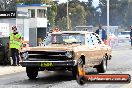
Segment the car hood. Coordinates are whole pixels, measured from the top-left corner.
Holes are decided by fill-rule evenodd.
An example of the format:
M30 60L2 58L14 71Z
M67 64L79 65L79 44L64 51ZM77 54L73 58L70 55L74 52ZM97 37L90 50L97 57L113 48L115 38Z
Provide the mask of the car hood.
M61 44L51 44L53 45L41 46L33 47L29 47L23 50L24 51L72 51L73 49L74 48L80 46L80 44L69 44L65 45Z

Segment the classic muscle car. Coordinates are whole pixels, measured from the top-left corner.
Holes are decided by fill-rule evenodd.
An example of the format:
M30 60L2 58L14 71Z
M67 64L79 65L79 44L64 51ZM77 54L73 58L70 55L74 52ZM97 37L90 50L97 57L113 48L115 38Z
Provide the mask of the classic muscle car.
M80 61L84 63L85 68L90 67L97 68L97 70L99 73L103 73L106 71L108 63L107 63L111 58L111 47L107 45L105 45L101 39L96 33L84 31L63 31L61 32L56 32L50 33L41 45L42 46L33 47L29 47L22 51L22 56L23 60L19 63L24 67L26 67L27 76L31 79L35 79L37 77L38 73L38 71L45 71L43 70L55 71L62 70L71 71L75 78L78 73L78 64Z

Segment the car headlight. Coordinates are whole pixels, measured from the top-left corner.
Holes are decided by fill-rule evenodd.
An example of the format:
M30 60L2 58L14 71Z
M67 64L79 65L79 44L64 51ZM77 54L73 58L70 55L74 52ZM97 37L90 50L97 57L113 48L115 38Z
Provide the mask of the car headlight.
M69 58L72 58L73 57L73 53L71 51L67 51L65 55Z
M28 57L28 52L23 52L22 54L22 58L27 59Z

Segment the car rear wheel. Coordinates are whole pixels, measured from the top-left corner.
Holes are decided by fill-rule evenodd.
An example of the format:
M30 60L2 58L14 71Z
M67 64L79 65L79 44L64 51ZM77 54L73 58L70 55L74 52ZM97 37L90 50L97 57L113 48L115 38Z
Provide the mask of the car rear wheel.
M30 79L36 79L36 78L38 75L38 68L32 67L26 67L26 71L27 75L29 78Z
M105 59L103 60L102 60L101 64L97 66L97 72L100 73L105 73L107 69L107 60Z

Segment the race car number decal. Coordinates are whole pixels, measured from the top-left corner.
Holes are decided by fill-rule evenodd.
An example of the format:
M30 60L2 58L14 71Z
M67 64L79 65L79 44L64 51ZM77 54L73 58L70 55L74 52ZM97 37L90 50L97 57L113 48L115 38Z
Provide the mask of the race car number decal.
M53 66L53 63L51 62L41 62L41 67L48 67Z

